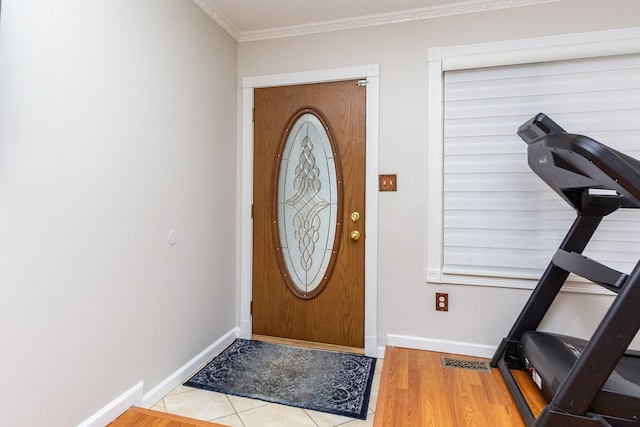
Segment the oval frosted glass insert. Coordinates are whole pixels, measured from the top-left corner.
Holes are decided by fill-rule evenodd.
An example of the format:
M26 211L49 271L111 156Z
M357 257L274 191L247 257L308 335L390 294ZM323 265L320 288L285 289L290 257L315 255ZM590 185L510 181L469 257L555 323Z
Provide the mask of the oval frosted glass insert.
M283 149L279 170L277 197L277 217L281 256L290 281L304 298L321 285L331 261L336 232L338 206L337 177L336 166L330 139L321 121L314 114L304 113L295 121L289 133Z

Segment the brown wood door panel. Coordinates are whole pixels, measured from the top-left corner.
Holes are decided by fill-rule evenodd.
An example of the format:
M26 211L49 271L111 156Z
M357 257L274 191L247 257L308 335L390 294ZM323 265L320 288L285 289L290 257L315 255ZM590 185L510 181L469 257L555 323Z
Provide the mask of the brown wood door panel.
M254 182L252 323L253 332L257 334L362 348L364 344L364 305L365 155L365 88L357 85L354 81L315 84L257 89L254 93ZM337 215L339 244L332 273L325 288L313 299L302 299L293 294L285 284L277 259L277 241L274 237L273 224L276 220L272 206L275 200L278 160L277 155L286 125L292 117L304 107L310 107L322 114L332 131L342 174L342 181L338 187L342 194L342 202ZM350 239L351 230L358 230L362 237L357 241ZM350 219L351 212L360 212L360 218L356 223Z

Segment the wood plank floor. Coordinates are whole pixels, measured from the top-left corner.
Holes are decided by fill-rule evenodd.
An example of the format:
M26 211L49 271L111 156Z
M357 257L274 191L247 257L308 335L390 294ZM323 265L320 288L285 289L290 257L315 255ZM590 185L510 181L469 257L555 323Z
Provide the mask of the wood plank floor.
M387 347L385 357L374 423L374 427L428 427L486 427L521 427L525 426L497 368L490 373L442 366L440 353L393 347ZM547 402L525 372L514 373L536 417Z
M179 416L137 407L132 407L114 421L107 427L226 427L219 424L211 423Z

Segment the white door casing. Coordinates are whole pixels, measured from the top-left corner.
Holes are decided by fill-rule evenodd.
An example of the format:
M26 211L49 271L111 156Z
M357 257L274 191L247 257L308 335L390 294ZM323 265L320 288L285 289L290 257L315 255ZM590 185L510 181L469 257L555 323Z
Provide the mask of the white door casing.
M377 258L378 224L378 89L379 85L378 64L365 66L275 75L245 77L242 81L242 143L240 149L240 192L239 203L240 221L238 278L239 282L238 309L240 324L239 337L250 340L252 333L251 311L252 269L252 219L251 215L253 195L253 93L255 88L288 85L316 83L353 79L366 79L366 207L365 254L365 355L372 357L379 357L377 326Z

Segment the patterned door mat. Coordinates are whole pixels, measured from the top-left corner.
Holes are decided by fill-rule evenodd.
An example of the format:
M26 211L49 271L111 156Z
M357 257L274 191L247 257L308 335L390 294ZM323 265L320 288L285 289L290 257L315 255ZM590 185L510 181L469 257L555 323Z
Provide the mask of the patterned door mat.
M366 419L376 359L359 355L282 345L253 340L238 339L191 378L183 385L202 389L239 396L361 419Z

